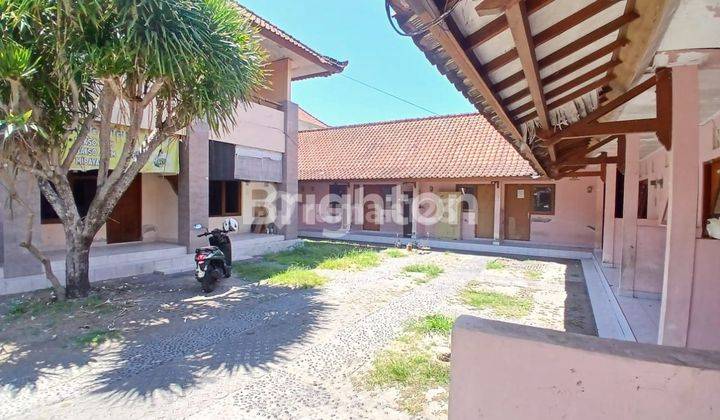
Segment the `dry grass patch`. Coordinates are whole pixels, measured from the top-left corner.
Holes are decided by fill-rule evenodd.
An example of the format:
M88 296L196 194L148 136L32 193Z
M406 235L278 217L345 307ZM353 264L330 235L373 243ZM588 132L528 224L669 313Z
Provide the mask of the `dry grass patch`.
M534 306L534 302L532 298L523 294L513 295L492 291L478 289L470 287L461 292L461 298L464 303L477 309L485 310L489 309L496 315L506 318L515 319L522 318L530 314Z

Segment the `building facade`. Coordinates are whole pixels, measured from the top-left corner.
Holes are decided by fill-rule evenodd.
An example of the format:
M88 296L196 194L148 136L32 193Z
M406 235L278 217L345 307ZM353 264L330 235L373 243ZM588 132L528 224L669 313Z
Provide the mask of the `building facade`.
M239 220L240 230L231 235L236 246L235 256L251 255L292 245L298 236L294 208L277 197L282 193L295 194L297 190L297 164L298 106L292 102L292 85L294 81L331 75L342 71L346 64L320 54L262 18L240 7L255 27L269 58L267 87L258 94L251 104L239 106L235 113L235 125L225 132L213 133L201 120L181 131L176 139L161 146L122 197L106 223L97 234L91 253L91 281L159 270L168 272L191 268L192 258L185 255L204 242L193 228L196 223L211 228L220 226L227 216ZM0 286L0 293L13 293L47 287L41 264L19 246L28 216L5 200L2 215L2 256L4 262L22 260L23 264L4 264ZM52 258L54 271L63 279L65 238L61 223L35 185L28 181L27 192L39 217L35 219L35 241ZM73 166L70 177L79 211L86 209L93 197L96 183L98 150L96 137L91 134ZM113 133L116 144L121 144L126 131L119 112ZM141 261L143 251L157 261ZM107 254L116 255L112 264L109 258L102 259Z
M317 129L300 132L299 175L300 204L298 208L299 230L314 236L321 231L332 237L342 237L343 233L368 233L410 238L499 242L521 241L541 245L558 245L593 249L601 240L600 182L593 178L570 178L556 181L540 177L520 154L516 152L483 117L476 114L465 114Z

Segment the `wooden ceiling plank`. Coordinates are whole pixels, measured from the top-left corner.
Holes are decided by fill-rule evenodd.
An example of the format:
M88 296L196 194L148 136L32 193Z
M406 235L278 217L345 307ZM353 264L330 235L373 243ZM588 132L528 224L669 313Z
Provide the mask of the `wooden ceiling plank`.
M539 64L541 68L554 63L583 48L601 39L611 33L620 29L640 16L635 12L631 12L621 16L614 20L602 26L579 38L566 46L559 49L540 60ZM485 64L485 69L489 73L498 69L508 64L518 58L518 53L517 49L511 49ZM562 27L558 29L554 29L545 36L541 33L533 37L535 45L539 46L580 23L578 21L575 25Z
M526 78L535 109L539 117L540 124L543 129L548 129L550 126L546 101L540 79L539 70L535 53L535 46L528 20L528 15L524 2L515 2L510 5L506 11L507 19Z
M546 93L547 99L553 98L572 90L594 78L604 73L621 63L619 60L614 60L601 65L556 88Z
M542 79L543 85L551 83L571 74L576 71L597 60L612 53L628 43L628 39L622 38L611 43L589 54L575 62L553 73ZM501 91L510 87L524 79L524 74L521 70L495 84L497 91ZM540 66L541 71L544 67Z
M557 50L545 57L539 60L539 64L541 68L555 63L603 38L613 32L618 30L633 21L639 17L638 13L633 12L625 14L579 38L567 45ZM489 65L487 72L491 71Z
M463 47L467 50L471 50L484 43L508 29L507 19L504 14L503 14L473 33L466 37L463 41ZM531 14L539 10L543 7L551 3L554 0L526 0L526 7L529 14Z

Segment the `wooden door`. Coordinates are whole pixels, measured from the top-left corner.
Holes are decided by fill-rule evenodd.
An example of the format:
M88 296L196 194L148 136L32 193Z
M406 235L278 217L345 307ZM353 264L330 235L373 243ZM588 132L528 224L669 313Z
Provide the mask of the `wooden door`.
M438 192L436 194L442 202L442 213L439 218L439 220L435 227L435 237L442 239L457 240L461 238L461 225L462 221L461 194L456 192Z
M413 220L412 210L413 196L413 192L411 191L405 193L406 196L403 202L403 215L404 219L403 232L403 237L411 237L413 232L412 228Z
M481 184L476 186L477 213L476 218L476 229L475 236L479 238L493 238L494 234L495 191L495 186L491 184Z
M380 231L380 218L382 214L382 203L380 202L370 200L368 196L375 195L375 199L377 200L377 196L382 196L382 186L378 185L364 185L363 188L364 192L363 215L363 230L372 231Z
M118 243L138 241L142 240L142 225L141 214L142 200L141 175L137 175L126 191L121 197L108 219L106 226L107 232L107 243Z
M530 215L532 207L532 193L531 186L520 184L506 184L505 203L505 238L511 240L530 240Z

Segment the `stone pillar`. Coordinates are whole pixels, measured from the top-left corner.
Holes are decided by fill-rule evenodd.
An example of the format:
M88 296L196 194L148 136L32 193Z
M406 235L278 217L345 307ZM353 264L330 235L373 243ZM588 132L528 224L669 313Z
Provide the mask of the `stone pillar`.
M198 231L193 229L194 224L200 224L208 228L209 221L209 128L206 122L197 121L187 128L187 136L180 144L180 170L178 180L178 243L186 246L189 254L196 248L207 244L207 238L197 238Z
M621 273L619 287L619 292L623 295L632 295L634 292L636 269L637 225L637 219L639 192L639 149L641 138L638 134L626 135L625 171L624 178L623 211L622 240Z
M494 207L494 225L493 240L493 244L498 245L500 244L502 232L501 228L502 224L503 195L503 189L499 180L494 185L495 196Z
M682 347L687 345L694 272L695 246L697 232L698 198L700 169L699 160L699 109L698 72L696 66L686 66L672 68L672 147L669 153L671 162L668 193L668 216L663 288L658 340L659 344Z
M296 199L298 191L298 105L287 100L283 105L285 116L284 133L285 131L285 152L283 155L283 179L279 189L281 196L278 201L278 213L281 223L279 226L286 239L296 239L298 235L297 218L297 203Z
M18 194L31 209L24 206L14 200L10 201L6 188L0 188L0 200L2 200L2 246L4 266L4 277L9 278L41 274L44 272L41 263L25 249L18 245L27 239L27 233L29 217L34 213L34 218L32 227L33 233L33 245L41 246L42 239L40 219L40 192L35 178L28 174L22 172L17 175L15 187Z
M616 202L615 198L617 174L617 165L611 164L606 167L606 178L604 190L604 210L602 230L603 234L602 247L602 263L611 266L615 266L614 255L615 217L615 210Z
M604 190L605 184L599 176L594 187L593 186L596 200L595 213L595 233L594 250L599 252L602 248L603 230L604 220L603 216L604 212Z

